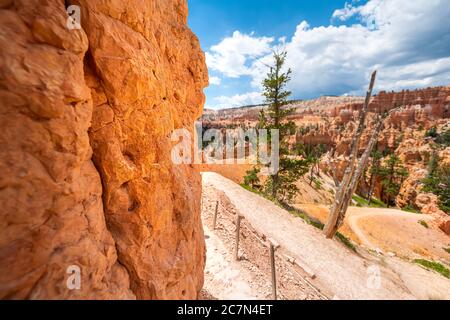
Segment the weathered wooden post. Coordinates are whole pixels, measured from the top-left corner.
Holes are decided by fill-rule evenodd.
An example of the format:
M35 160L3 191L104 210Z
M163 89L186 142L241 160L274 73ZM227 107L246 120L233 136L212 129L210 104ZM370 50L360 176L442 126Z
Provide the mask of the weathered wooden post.
M270 248L270 260L271 268L272 288L272 298L273 300L277 300L277 294L276 275L275 255L275 251L279 246L274 240L270 239L269 238Z
M219 201L216 201L215 212L214 211L213 224L213 230L217 229L216 228L216 224L217 220L218 209Z
M242 218L243 220L243 216L237 215L236 220L236 235L235 252L235 258L238 262L239 258L238 252L239 250L240 230L240 223Z

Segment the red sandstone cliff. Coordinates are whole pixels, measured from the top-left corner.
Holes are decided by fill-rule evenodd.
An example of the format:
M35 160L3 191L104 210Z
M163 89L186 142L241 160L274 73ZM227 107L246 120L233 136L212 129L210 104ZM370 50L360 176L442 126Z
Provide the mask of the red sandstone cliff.
M170 134L173 129L185 127L190 129L194 120L200 116L204 98L202 90L207 84L207 70L198 40L187 27L187 6L185 0L150 0L137 2L96 0L66 1L81 6L81 30L69 30L66 26L67 15L64 1L26 0L0 1L0 124L2 128L0 156L0 298L20 298L42 299L75 298L98 299L121 298L157 299L172 298L196 298L203 284L204 242L200 218L200 177L191 166L173 166L170 157ZM69 290L66 284L70 264L81 268L81 290Z

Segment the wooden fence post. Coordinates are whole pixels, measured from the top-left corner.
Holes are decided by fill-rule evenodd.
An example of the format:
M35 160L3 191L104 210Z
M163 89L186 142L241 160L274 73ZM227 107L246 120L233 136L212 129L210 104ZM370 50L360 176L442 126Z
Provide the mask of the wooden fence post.
M217 229L216 228L216 224L217 220L218 209L219 201L216 201L215 212L214 211L213 226L213 230Z
M239 258L238 252L239 250L240 230L240 223L242 218L243 220L243 216L237 215L236 220L236 235L235 252L235 258L238 262Z
M272 298L273 300L277 300L277 294L276 275L275 255L275 251L279 246L275 241L271 240L269 240L270 246L270 260L271 268L272 288Z

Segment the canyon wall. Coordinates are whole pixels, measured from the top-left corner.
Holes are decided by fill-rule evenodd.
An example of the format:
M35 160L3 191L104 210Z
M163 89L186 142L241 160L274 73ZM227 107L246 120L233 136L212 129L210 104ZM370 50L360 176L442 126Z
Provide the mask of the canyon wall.
M172 130L180 128L192 129L193 123L201 114L204 101L203 88L208 84L206 64L197 39L187 27L187 5L185 0L157 0L123 1L89 0L77 1L8 0L0 2L0 122L2 128L0 158L0 299L58 299L63 298L86 299L195 299L202 287L205 252L203 233L200 220L201 178L191 165L175 166L170 158ZM81 7L81 29L67 28L67 8L70 4ZM80 285L74 288L68 284L73 278L74 267L80 270Z
M378 138L377 148L381 151L385 150L396 154L408 170L409 176L403 183L396 202L401 208L412 207L424 213L434 214L438 226L446 233L450 235L450 216L438 208L436 196L422 193L422 181L427 175L428 162L435 149L442 163L450 163L450 147L438 145L425 134L433 126L441 133L450 130L450 85L431 88L393 92L380 92L370 101L367 127L362 136L360 145L359 156L363 153L368 143L375 124L375 115L396 109L385 120L383 129ZM320 166L323 172L328 173L337 184L343 177L347 163L352 139L357 123L359 112L362 108L364 99L360 97L322 97L314 100L293 102L290 106L296 110L289 119L294 121L298 129L296 135L290 139L292 145L298 142L311 145L325 144L328 152L321 160ZM203 116L205 127L234 127L238 124L253 128L258 122L258 114L263 106L255 107L227 109L216 112L210 110ZM363 179L359 185L358 192L362 195L366 195L369 188L368 182ZM374 195L379 197L381 192L381 181L377 181Z
M379 137L378 144L379 149L389 148L393 149L398 146L400 138L411 136L412 132L425 130L437 125L445 125L450 117L450 86L413 90L407 90L399 92L381 92L372 98L369 108L368 128L362 138L361 149L361 154L369 139L375 113L381 113L399 108L386 119L384 128ZM294 121L298 128L297 140L309 144L324 144L334 149L333 156L348 155L352 136L355 129L359 111L363 105L364 97L322 97L317 99L295 102L291 103L289 107L294 109L294 113L289 116L289 120ZM231 127L244 124L249 127L254 127L258 122L258 116L262 106L230 109L217 111L209 110L203 115L204 125L208 127Z

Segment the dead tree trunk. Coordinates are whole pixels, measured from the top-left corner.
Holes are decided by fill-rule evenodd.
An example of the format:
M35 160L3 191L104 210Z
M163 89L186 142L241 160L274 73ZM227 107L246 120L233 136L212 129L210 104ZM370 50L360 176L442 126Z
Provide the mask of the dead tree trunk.
M376 77L376 70L372 74L370 84L366 96L365 102L360 114L358 127L353 137L351 145L349 161L342 181L336 194L335 199L323 231L327 238L333 238L336 232L339 215L343 206L345 197L355 171L355 160L357 157L361 137L364 129L370 101Z
M336 225L333 229L333 232L336 233L338 229L342 224L344 220L346 212L358 185L359 182L366 167L367 167L370 155L377 142L379 134L383 126L383 118L379 117L378 122L375 128L372 133L369 143L364 153L361 158L357 168L352 179L348 189L346 190L342 206L340 210Z

